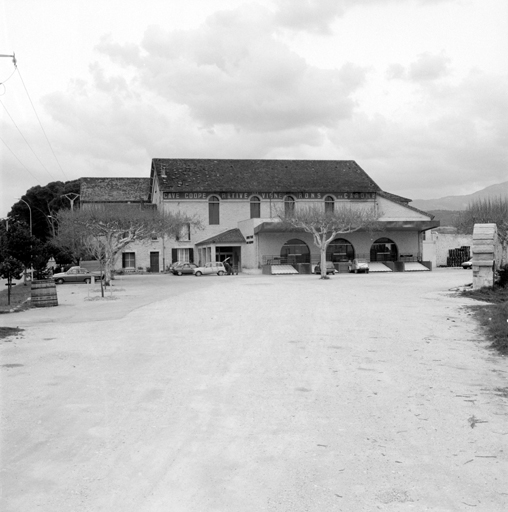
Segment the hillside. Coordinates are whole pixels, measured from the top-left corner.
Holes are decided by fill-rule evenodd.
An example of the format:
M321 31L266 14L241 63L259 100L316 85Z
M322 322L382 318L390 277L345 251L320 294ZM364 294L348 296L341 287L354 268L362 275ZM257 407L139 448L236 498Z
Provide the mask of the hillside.
M410 205L427 212L435 210L445 210L460 211L466 209L468 205L475 200L501 197L508 199L508 180L506 182L490 186L474 193L468 195L456 196L448 196L437 199L419 200L418 199L411 202Z
M434 220L440 220L440 227L447 226L454 226L457 219L460 213L459 211L453 210L427 210L427 212L434 216Z

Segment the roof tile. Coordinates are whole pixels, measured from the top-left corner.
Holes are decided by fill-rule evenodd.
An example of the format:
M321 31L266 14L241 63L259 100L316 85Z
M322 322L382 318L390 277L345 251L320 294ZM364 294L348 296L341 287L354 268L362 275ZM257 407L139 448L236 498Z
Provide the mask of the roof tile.
M153 158L152 169L157 175L163 192L184 191L207 192L238 192L242 191L263 192L317 192L321 191L354 192L375 192L381 189L356 162L347 160L250 160L210 159L167 159Z

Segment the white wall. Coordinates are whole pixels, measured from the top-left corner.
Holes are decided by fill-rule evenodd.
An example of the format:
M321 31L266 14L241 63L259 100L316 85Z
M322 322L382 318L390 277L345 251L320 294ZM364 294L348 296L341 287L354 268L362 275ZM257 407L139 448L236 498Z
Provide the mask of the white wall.
M381 220L430 220L431 216L422 214L411 209L382 197L378 197L378 208L380 213L382 213Z

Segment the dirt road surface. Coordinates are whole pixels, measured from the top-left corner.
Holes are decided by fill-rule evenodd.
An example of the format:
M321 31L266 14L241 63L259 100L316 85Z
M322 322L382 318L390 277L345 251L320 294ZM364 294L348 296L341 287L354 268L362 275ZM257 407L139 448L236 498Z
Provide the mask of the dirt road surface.
M98 299L98 286L64 285L57 287L60 306L0 316L0 325L24 328L20 335L0 340L2 512L202 512L455 511L470 510L492 512L508 510L508 371L506 360L489 351L465 305L472 303L449 290L471 281L470 271L439 269L433 272L356 275L337 275L324 283L315 276L278 276L246 275L222 277L129 276L115 281L113 298Z

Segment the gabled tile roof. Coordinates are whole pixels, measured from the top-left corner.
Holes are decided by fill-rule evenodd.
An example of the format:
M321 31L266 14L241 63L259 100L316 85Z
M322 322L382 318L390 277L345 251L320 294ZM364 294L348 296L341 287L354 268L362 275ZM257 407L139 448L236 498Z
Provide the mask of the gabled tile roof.
M238 192L242 191L263 192L318 192L323 191L336 192L378 192L380 188L355 161L319 160L248 160L216 159L167 159L153 158L152 163L152 176L157 176L162 192L194 191L199 192Z
M411 210L427 216L432 220L433 220L435 216L427 212L418 209L408 204L412 200L407 198L386 192L382 191L377 193L383 197L401 205Z
M93 202L111 203L122 202L139 203L148 201L150 189L150 178L81 178L80 203Z
M236 244L241 243L245 243L246 241L240 230L237 228L233 228L201 241L198 242L194 245L214 244L234 243Z
M401 204L402 203L408 203L412 201L412 199L407 198L384 191L380 191L379 194L388 199L392 200Z

